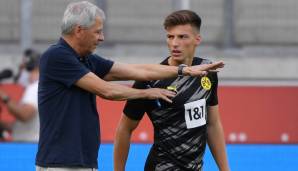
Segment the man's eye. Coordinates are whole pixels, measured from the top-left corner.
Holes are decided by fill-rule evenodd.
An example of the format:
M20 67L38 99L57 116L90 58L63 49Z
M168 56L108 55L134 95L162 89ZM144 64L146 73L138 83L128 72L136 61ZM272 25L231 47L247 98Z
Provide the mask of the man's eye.
M185 35L180 35L179 37L180 39L184 39L188 37Z

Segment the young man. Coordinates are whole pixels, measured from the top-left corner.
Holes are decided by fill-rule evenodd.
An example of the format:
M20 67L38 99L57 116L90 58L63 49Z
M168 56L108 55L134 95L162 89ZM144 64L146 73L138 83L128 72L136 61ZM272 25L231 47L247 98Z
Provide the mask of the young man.
M97 159L100 142L99 121L96 105L95 96L97 95L103 98L114 100L121 100L142 98L151 99L162 99L168 102L172 102L170 98L174 97L175 93L159 88L140 90L105 81L116 80L150 80L163 79L177 76L178 67L174 66L151 65L123 64L116 63L93 54L98 44L104 40L103 31L104 14L101 9L87 1L70 3L66 8L62 22L62 36L58 42L45 51L41 58L40 65L40 77L38 91L38 99L40 118L40 136L38 149L36 160L37 170L53 170L58 171L81 170L97 170ZM223 66L222 62L212 64L181 68L180 71L185 75L205 75L206 71L216 69Z
M184 170L190 170L197 171L202 169L203 162L202 160L207 142L220 171L229 171L225 146L224 136L219 114L217 92L218 81L216 72L211 72L206 76L198 77L181 75L177 78L164 79L156 81L136 82L133 87L141 89L146 89L147 87L162 88L174 91L178 94L172 100L172 104L162 100L157 101L144 99L140 100L128 100L124 109L124 114L121 119L117 130L114 149L114 165L115 171L124 171L130 144L130 138L133 131L138 125L144 114L147 113L154 127L154 142L146 161L145 168L146 171ZM190 66L211 63L206 59L194 57L196 48L200 44L201 40L200 32L201 20L197 14L188 10L181 10L171 14L164 20L164 27L167 33L167 43L171 55L160 64L172 66Z

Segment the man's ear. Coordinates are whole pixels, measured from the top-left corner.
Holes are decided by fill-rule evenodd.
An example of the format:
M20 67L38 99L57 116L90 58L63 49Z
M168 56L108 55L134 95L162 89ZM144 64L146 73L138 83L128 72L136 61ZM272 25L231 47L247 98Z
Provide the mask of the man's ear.
M202 39L200 34L197 34L195 40L196 38L196 45L199 45L200 44Z
M73 32L76 37L80 36L81 32L82 34L82 30L81 26L77 25L76 25L73 30Z

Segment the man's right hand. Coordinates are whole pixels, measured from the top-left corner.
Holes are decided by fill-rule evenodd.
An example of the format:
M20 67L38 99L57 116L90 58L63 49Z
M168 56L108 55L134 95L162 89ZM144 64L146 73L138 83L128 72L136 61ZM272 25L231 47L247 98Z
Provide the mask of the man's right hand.
M223 68L225 64L224 63L223 61L218 61L220 62L216 62L209 64L204 64L192 66L183 68L183 75L198 76L204 76L208 74L208 72L218 72L218 70L216 69Z
M145 98L150 99L162 99L170 103L172 103L172 100L171 100L176 94L175 92L164 89L156 88L151 88L143 90L144 92Z

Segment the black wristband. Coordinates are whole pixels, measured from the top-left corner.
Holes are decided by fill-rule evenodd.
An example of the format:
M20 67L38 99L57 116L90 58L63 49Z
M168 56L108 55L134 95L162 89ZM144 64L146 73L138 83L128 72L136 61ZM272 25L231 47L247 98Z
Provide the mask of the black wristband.
M2 95L4 96L1 96L1 100L2 100L4 104L6 104L10 101L10 97L6 95Z
M183 76L183 68L187 66L186 64L180 64L178 67L178 75L179 77Z

